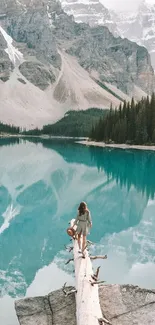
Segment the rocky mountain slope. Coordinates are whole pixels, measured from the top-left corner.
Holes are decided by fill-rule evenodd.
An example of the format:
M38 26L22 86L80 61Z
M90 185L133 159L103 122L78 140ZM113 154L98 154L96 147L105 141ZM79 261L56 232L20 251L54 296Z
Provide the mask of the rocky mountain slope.
M81 23L86 23L93 27L95 26L102 25L108 27L108 28L114 35L118 36L117 27L117 26L110 11L98 0L85 0L87 1L76 0L72 1L68 0L61 0L62 7L67 14L69 15L73 15L76 22Z
M43 0L41 3L36 0L22 0L18 1L10 0L0 2L0 96L1 100L0 119L2 122L15 124L19 126L30 128L39 127L46 123L55 121L59 118L63 116L66 111L70 109L86 109L90 107L97 107L108 108L112 104L117 107L122 99L129 99L133 94L137 98L153 91L154 87L154 73L151 66L149 54L146 49L125 39L115 38L106 27L97 27L91 28L85 24L78 24L74 22L73 17L69 17L62 9L59 2L50 0Z
M149 0L143 0L139 7L138 12L134 14L125 14L116 16L116 14L114 20L117 25L118 29L117 29L119 34L121 37L125 37L129 39L134 41L140 45L145 46L148 50L151 56L152 63L154 68L155 68L155 0L154 2Z
M155 69L155 1L149 0L142 0L139 7L138 11L133 13L117 13L111 10L109 10L98 0L90 0L84 1L84 3L80 0L74 0L74 2L69 0L61 0L62 6L68 15L73 15L77 22L85 22L92 26L96 26L100 25L107 26L110 31L117 37L120 36L123 38L127 38L132 41L138 44L147 48L151 56L152 65Z
M142 325L153 325L155 317L155 292L150 290L142 289L141 288L129 285L106 285L99 288L99 295L102 312L105 319L112 325L135 325L133 324ZM20 325L35 325L39 324L46 325L61 325L63 320L64 325L76 325L76 312L75 295L71 294L64 298L64 294L62 290L59 290L51 293L47 296L33 298L29 298L16 302L16 310Z

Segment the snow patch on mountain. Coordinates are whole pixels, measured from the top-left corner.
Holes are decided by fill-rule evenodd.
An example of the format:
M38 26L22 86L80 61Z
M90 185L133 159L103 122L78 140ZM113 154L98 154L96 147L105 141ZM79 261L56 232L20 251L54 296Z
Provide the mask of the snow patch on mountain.
M73 15L76 22L79 23L86 23L90 25L91 26L102 25L107 26L112 33L117 36L118 36L116 24L112 18L110 11L99 1L101 0L70 0L60 0L62 7L67 14L69 15Z
M129 13L122 13L113 15L113 18L117 26L119 35L124 38L127 38L135 42L139 45L143 46L147 48L151 56L151 61L154 68L155 68L155 0L143 0L140 5L137 12L131 14Z
M14 65L14 66L18 65L23 62L23 55L18 49L14 47L12 43L13 43L13 39L8 35L4 29L0 26L0 31L7 43L7 49L6 47L5 51L8 55L11 61Z
M48 15L49 23L50 27L54 27L52 18L52 14L50 12L50 8L48 4L46 8L47 8L47 17Z
M91 26L103 25L107 27L116 37L121 36L122 38L126 38L132 41L137 43L138 45L143 46L147 48L151 56L152 62L153 67L155 68L155 0L142 0L139 7L137 12L123 12L117 13L114 11L106 8L103 3L99 0L60 0L63 8L68 15L73 15L76 22L81 23L87 23Z

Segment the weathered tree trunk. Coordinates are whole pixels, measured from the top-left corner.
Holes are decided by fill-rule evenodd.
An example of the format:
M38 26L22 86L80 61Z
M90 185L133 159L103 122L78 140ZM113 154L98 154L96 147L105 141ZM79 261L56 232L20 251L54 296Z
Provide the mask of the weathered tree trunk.
M76 297L76 309L77 325L99 325L99 320L102 319L102 314L99 301L98 289L98 285L96 284L93 285L90 283L95 281L92 279L93 273L92 265L87 249L86 251L85 258L82 258L82 255L78 253L79 248L77 240L74 240L74 244L73 242L74 247L73 251L74 255L75 273L76 289L77 290ZM71 226L73 223L73 221L71 221Z

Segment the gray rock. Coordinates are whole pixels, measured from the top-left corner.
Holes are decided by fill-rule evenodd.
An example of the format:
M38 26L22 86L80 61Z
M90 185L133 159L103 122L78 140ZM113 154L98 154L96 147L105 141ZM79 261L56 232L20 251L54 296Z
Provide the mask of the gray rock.
M8 55L5 51L6 47L7 49L7 44L4 38L0 32L0 80L5 81L7 81L9 79L11 71L13 70L13 66L10 60Z
M16 42L22 43L26 45L23 49L24 53L24 57L28 57L28 60L31 61L30 56L36 57L41 62L50 68L51 65L59 71L61 68L61 58L59 53L59 49L63 49L70 54L76 56L81 66L85 68L89 73L97 72L99 80L111 83L127 94L131 94L135 84L150 95L154 89L154 73L151 66L150 57L146 49L126 39L116 38L109 32L108 28L102 26L91 28L85 24L78 24L74 22L73 17L69 16L63 11L59 2L54 0L45 0L41 1L35 0L30 1L24 0L17 1L11 0L7 0L7 7L5 1L0 2L0 12L7 15L3 20L3 25ZM32 77L32 82L37 78ZM38 69L32 74L38 73Z
M118 27L119 33L119 35L123 37L127 37L128 39L133 40L139 44L145 46L150 53L151 57L151 61L154 68L155 68L155 35L154 31L155 13L155 7L153 2L147 1L141 1L138 9L133 15L129 12L122 14L116 14L112 15L112 21L115 22Z
M51 324L56 325L62 325L62 323L65 324L75 325L76 323L76 312L75 295L73 294L69 295L65 297L63 292L61 290L53 292L49 296L49 301L50 307L52 311L53 319L52 317L53 323ZM74 288L70 287L67 289L70 290ZM66 307L67 304L67 309Z
M74 17L76 22L81 23L86 23L93 27L99 25L106 26L114 35L118 36L117 26L115 22L112 18L111 12L98 0L94 1L95 0L89 0L89 1L85 3L80 2L77 0L72 1L68 0L60 0L63 8L65 12L69 15L73 14Z
M110 320L113 325L146 325L150 324L155 325L155 292L150 290L142 289L137 286L127 285L121 285L123 286L115 285L108 285L100 287L99 292L100 300L102 311L106 318Z
M19 79L17 80L23 84L26 84L26 81L21 78L17 78Z
M155 291L143 289L130 285L104 285L99 288L99 295L102 312L104 317L110 321L112 325L155 325ZM69 325L76 325L76 312L75 295L73 294L65 297L61 289L50 294L44 297L29 298L22 300L16 301L15 306L20 325ZM72 288L68 288L69 291Z
M52 325L53 325L52 318L52 312L50 308L49 300L48 296L45 297L29 298L18 302L16 307L17 309L17 313L20 324L27 325L36 325L34 324L41 325L45 324Z
M76 325L76 313L75 298L74 294L68 295L70 296L65 297L62 290L58 290L49 294L48 296L43 297L29 298L22 300L17 301L15 305L16 311L20 324L25 325L61 325L62 323L68 325L68 324L72 325ZM72 289L69 286L68 290Z
M116 38L112 35L106 27L98 27L90 29L83 27L79 25L80 32L80 37L77 38L67 50L67 52L78 57L80 64L86 69L90 72L93 71L97 71L100 77L101 81L105 81L111 83L115 85L124 92L128 94L132 92L134 84L135 84L144 90L144 91L152 93L154 86L154 73L151 64L150 57L146 49L126 39ZM150 77L152 86L150 88L150 82Z
M29 49L35 50L35 55L37 59L44 63L48 63L52 64L55 68L60 68L61 64L61 60L56 47L56 42L53 36L52 31L50 28L48 19L47 14L44 10L34 12L30 10L24 16L16 16L12 18L7 20L7 28L8 32L16 42L21 42L26 43Z
M36 62L27 61L27 62L22 63L19 67L20 72L22 73L24 77L36 86L43 90L45 90L49 85L55 81L55 77L51 69L49 67L49 71L44 65L43 67L43 64Z
M114 36L120 36L128 39L137 43L138 44L146 47L150 54L153 67L155 68L155 41L154 24L155 8L154 3L150 3L147 1L141 1L140 5L137 12L133 13L130 12L120 13L109 10L98 0L90 0L85 3L80 2L76 0L72 1L68 0L60 0L62 4L63 10L70 15L72 13L74 17L76 22L81 23L87 23L91 26L96 26L100 25L105 26L112 32Z

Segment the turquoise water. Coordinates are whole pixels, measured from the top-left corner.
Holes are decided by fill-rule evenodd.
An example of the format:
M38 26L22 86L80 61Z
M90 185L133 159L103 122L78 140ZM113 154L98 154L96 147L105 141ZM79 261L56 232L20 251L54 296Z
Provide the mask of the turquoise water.
M64 250L64 245L70 242L66 234L69 220L75 216L79 202L83 200L87 202L92 214L93 226L89 239L95 243L91 250L92 254L108 254L108 260L94 262L95 266L101 265L100 278L110 283L130 283L149 288L155 288L155 201L154 197L155 189L155 152L129 151L86 147L67 141L34 140L0 139L0 146L0 325L18 325L13 306L15 299L25 296L42 295L59 288L66 282L70 285L74 283L73 265L65 265L65 261L71 256Z

